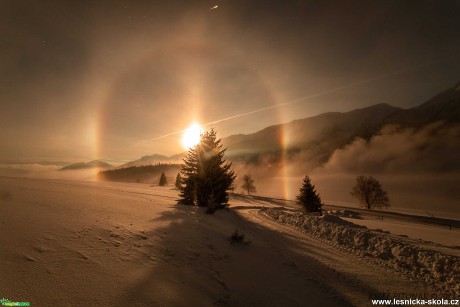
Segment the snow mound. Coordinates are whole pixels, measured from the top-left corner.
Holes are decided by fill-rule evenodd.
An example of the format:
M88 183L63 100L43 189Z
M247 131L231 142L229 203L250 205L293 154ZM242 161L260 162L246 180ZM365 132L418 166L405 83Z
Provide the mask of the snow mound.
M330 244L347 250L356 253L361 256L374 258L397 271L403 271L410 276L423 280L442 291L449 293L460 294L460 257L443 254L437 251L429 250L388 235L384 233L373 232L365 227L355 225L334 215L326 215L322 217L310 216L300 213L285 212L285 211L267 208L261 210L262 213L278 222L296 227L309 236L326 241Z
M342 219L338 216L336 215L326 214L318 218L321 219L323 221L336 224L339 225L352 227L357 228L363 228L363 226L360 226L348 221Z
M342 217L352 218L356 219L360 219L361 217L359 213L350 210L344 209L346 210L333 210L327 211L327 214L330 214Z

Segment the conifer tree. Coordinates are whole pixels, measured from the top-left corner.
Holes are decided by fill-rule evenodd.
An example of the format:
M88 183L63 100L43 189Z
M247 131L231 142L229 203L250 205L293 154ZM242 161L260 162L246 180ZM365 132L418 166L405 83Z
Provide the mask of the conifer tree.
M159 186L165 186L167 184L167 180L166 176L164 172L162 172L162 173L159 180Z
M179 194L180 198L178 201L179 204L188 205L195 205L196 193L195 188L198 177L198 166L197 149L198 145L194 146L196 147L189 148L187 156L184 158L182 166L179 174L181 178L181 186L179 189L180 193Z
M321 213L322 209L322 202L320 197L315 190L315 186L311 184L311 181L308 175L306 175L303 181L302 187L300 189L299 194L296 199L298 204L302 206L303 210L308 213L317 212Z
M175 185L176 189L180 189L181 185L182 186L180 173L178 173L176 177Z
M226 162L224 155L226 149L222 149L221 140L217 138L216 131L212 129L201 134L200 143L189 150L181 169L180 175L181 179L180 196L178 203L188 205L196 205L202 207L208 207L209 213L213 213L214 209L226 207L229 199L228 192L235 178L235 174L231 169L231 163Z

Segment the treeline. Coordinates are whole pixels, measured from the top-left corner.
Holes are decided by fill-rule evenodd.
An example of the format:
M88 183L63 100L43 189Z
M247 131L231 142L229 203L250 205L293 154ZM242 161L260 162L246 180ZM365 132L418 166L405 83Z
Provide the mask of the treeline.
M104 171L100 171L97 176L99 180L116 181L126 182L149 183L154 183L158 182L158 179L163 172L169 177L174 178L179 171L181 166L180 164L165 164L159 163L155 165L138 166L134 166L125 168L108 170Z

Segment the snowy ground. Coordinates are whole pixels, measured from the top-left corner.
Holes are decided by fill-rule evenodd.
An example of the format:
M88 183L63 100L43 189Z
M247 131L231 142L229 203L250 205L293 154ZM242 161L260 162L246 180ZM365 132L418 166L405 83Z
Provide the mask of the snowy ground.
M410 215L398 212L365 210L364 209L352 208L337 210L338 207L327 206L327 213L336 215L349 222L366 227L376 232L385 232L392 236L418 246L442 252L451 255L460 256L460 220L418 215Z
M372 261L308 236L288 225L280 224L260 213L260 206L279 207L277 202L238 196L231 200L232 209L219 211L211 217L198 208L176 206L177 192L171 188L153 187L141 184L109 183L0 177L0 296L15 301L30 301L32 306L309 306L370 306L370 297L378 293L390 293L405 297L412 293L423 293L427 295L442 295L425 282L377 265ZM231 245L227 239L235 228L243 229L251 243L244 245Z
M460 256L460 229L456 228L449 229L448 227L444 227L431 225L426 225L415 223L405 222L390 220L364 219L359 219L343 218L346 220L356 224L361 225L373 230L379 229L390 232L390 233L419 240L420 244L427 243L437 243L441 246L454 247L449 249L445 248L442 250L455 255Z
M411 239L407 239L380 231L373 231L345 220L336 215L326 214L322 216L306 215L302 213L269 208L263 209L261 213L280 223L292 226L309 236L346 251L373 261L379 266L383 266L405 274L412 278L422 280L442 292L450 292L454 295L460 295L460 264L459 257L451 255L416 244Z

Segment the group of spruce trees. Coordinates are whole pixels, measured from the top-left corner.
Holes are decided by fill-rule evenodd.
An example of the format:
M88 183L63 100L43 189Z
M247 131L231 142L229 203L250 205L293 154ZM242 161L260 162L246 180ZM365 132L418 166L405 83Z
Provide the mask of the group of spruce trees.
M226 149L222 149L221 140L217 138L216 131L212 129L201 134L200 143L194 147L189 149L188 153L180 172L180 180L178 186L180 193L180 197L179 204L188 205L196 205L200 207L207 207L207 213L213 213L217 209L227 207L229 198L228 191L231 187L233 182L236 177L234 173L231 169L231 163L226 162L224 155Z
M200 143L194 147L189 149L188 154L176 179L175 187L180 190L180 194L179 204L188 205L194 205L207 208L207 213L214 213L216 209L228 207L229 198L228 191L232 189L234 180L236 177L234 173L231 169L232 164L224 159L226 149L222 149L221 140L217 138L216 131L212 129L201 134ZM389 200L385 191L381 188L380 184L375 178L371 177L358 176L356 185L353 189L351 195L359 199L368 209L378 205L385 206L389 205ZM305 212L310 213L316 212L321 213L323 204L320 197L310 179L309 176L305 176L297 198L297 202ZM253 180L249 175L245 175L243 179L243 187L248 193L255 192L255 188L253 184ZM160 185L166 185L166 177L163 173L160 179Z

